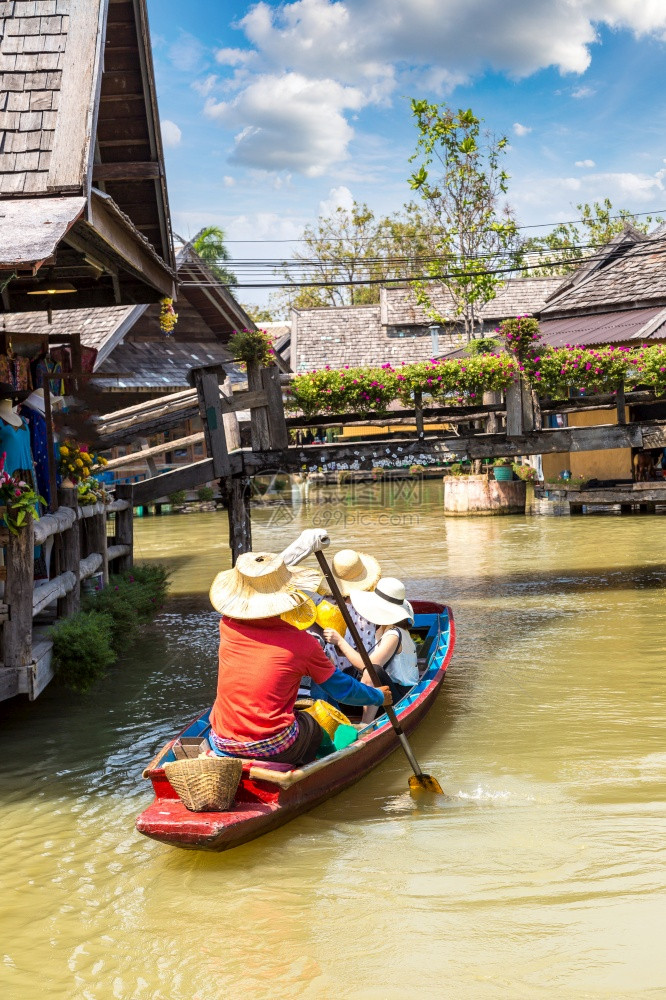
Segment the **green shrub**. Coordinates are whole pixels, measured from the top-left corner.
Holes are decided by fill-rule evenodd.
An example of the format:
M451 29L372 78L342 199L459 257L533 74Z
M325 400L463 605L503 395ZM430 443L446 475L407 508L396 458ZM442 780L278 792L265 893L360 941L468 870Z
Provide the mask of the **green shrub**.
M537 472L533 467L525 464L513 463L512 466L513 471L520 480L527 482L533 482L537 480Z
M86 595L82 603L84 610L101 612L110 616L112 624L112 646L117 655L123 653L133 642L140 626L151 620L164 603L168 585L168 570L160 564L153 566L138 566L118 576L112 576L107 587L91 595Z
M503 467L512 466L513 464L512 459L505 457L496 458L493 463L493 467Z
M72 690L79 693L87 692L115 660L116 656L112 643L113 622L109 614L98 611L82 611L57 623L51 633L55 671L59 679Z
M215 492L213 488L209 486L203 486L197 490L197 497L200 502L209 502L213 501L215 496Z
M169 494L168 497L169 504L173 507L183 506L186 501L187 495L185 490L178 490Z
M421 464L412 464L409 470L411 475L414 476L422 475L425 471L425 467Z
M449 474L453 476L462 476L470 474L471 466L469 465L464 465L461 463L452 463L448 468Z

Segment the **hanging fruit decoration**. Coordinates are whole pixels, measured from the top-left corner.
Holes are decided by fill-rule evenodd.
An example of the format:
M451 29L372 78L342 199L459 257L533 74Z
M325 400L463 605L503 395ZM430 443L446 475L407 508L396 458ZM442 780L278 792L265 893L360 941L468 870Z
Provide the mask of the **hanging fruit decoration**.
M161 331L168 336L172 334L178 319L178 315L175 311L173 305L173 299L165 296L160 303L160 312L159 321Z

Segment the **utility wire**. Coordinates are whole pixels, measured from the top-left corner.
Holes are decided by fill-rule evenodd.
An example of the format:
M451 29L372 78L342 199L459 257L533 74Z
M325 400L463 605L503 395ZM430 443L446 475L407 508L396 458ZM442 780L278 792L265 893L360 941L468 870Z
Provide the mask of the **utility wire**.
M355 279L332 279L321 281L289 281L273 283L251 283L237 282L224 284L219 282L182 282L180 287L214 287L237 288L292 288L315 287L338 287L399 284L408 284L414 282L426 282L514 273L530 270L530 265L523 262L508 267L469 271L453 271L446 274L434 275L417 275L394 277ZM566 264L580 265L594 261L596 254L591 256L572 259L568 257L557 260L541 261L531 266L544 270L559 267ZM647 241L650 245L632 253L632 260L641 257L654 255L656 241Z

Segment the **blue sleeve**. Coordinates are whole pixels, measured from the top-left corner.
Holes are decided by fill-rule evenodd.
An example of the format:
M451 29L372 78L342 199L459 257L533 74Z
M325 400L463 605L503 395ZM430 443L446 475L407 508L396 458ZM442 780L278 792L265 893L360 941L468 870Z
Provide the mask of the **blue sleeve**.
M363 684L337 668L329 679L319 684L321 688L338 702L350 705L365 705L372 704L382 706L384 699L384 694L380 689Z

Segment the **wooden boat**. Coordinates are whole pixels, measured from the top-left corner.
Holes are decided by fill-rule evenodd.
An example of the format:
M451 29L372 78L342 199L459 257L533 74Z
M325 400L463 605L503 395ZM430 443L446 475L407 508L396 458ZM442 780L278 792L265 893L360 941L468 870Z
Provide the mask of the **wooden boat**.
M142 774L152 782L156 800L137 818L136 827L140 833L170 845L199 850L222 851L240 845L282 825L357 781L400 746L385 713L361 730L357 741L345 748L300 768L262 762L244 761L242 778L232 808L225 812L191 812L185 808L165 776L164 764L177 758L178 748L203 740L210 730L209 709L165 745ZM431 707L439 691L454 648L455 626L450 609L436 603L414 601L415 621L412 631L420 650L420 679L417 685L394 706L406 734L412 732Z

